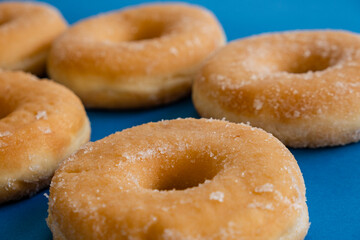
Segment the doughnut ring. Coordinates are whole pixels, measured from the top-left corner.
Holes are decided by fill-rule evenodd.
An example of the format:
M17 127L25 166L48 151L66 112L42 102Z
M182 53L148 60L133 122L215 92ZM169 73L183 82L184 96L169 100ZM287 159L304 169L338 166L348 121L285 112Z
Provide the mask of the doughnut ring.
M194 76L202 64L203 60L219 47L223 45L225 41L223 30L213 14L202 8L184 4L156 4L134 7L88 19L77 24L71 28L55 42L51 50L48 61L48 72L52 79L67 86L79 96L87 107L110 108L130 108L149 107L170 102L189 94Z
M63 160L89 140L90 128L87 116L81 102L72 92L60 85L46 80L39 80L34 76L20 72L0 72L0 195L0 203L11 200L16 200L22 197L31 195L48 185L56 167Z
M238 124L215 120L179 119L146 124L128 129L87 145L81 150L63 162L52 180L50 191L48 224L55 239L172 239L275 239L303 239L309 227L307 206L305 202L305 188L302 175L295 159L282 143L265 131L242 124Z
M234 122L248 122L253 126L259 127L273 134L282 141L285 145L293 147L317 147L341 145L358 141L360 136L360 39L357 34L341 31L297 31L274 34L266 34L235 41L222 49L205 64L195 81L193 89L193 99L196 109L202 117L224 118Z
M19 70L28 71L39 75L45 73L45 66L46 60L52 41L67 28L67 24L59 12L54 8L46 4L18 2L4 2L0 4L0 68L8 70Z

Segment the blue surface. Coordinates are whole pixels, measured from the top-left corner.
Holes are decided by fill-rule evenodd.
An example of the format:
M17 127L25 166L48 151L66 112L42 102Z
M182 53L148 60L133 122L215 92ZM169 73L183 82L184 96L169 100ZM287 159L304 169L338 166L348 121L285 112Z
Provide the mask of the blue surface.
M298 150L291 150L297 159L304 176L307 188L307 194L311 225L307 240L335 240L360 239L360 233L360 143L341 147L312 150L306 149ZM281 1L277 0L271 1L250 1L233 1L204 0L200 1L190 1L208 7L216 14L223 25L229 40L264 32L300 29L319 29L324 28L343 29L360 32L360 1L317 1L309 0ZM15 239L40 240L51 239L51 234L46 225L45 220L47 213L47 199L43 196L46 190L29 199L6 205L0 207L0 239ZM147 122L180 117L198 117L189 98L164 107L149 110L137 111L88 111L93 130L92 139L93 141L104 137L111 133L136 125ZM142 2L133 0L119 1L106 1L86 0L78 1L52 0L47 2L59 8L69 22L73 23L82 18L103 12Z

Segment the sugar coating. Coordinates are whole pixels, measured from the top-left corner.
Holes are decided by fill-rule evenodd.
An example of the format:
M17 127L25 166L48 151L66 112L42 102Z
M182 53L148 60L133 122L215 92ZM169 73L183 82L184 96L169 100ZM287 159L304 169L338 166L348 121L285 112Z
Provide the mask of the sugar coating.
M223 202L224 200L224 193L219 191L215 191L217 192L212 192L209 197L210 200L214 200L216 201Z
M106 78L103 69L107 69L116 77L116 81L100 81L103 91L97 90L95 94L103 96L111 95L107 99L114 101L122 108L130 108L134 105L157 105L161 103L182 97L189 92L193 77L199 68L202 61L208 57L213 51L224 44L223 32L213 15L203 14L197 9L200 14L188 13L186 7L182 6L155 6L161 13L157 14L150 11L138 14L138 9L128 9L98 16L81 22L71 29L54 43L49 59L49 73L57 82L79 81L75 74L71 74L66 78L62 78L59 69L66 68L70 62L75 66L85 65L99 74L100 78ZM96 104L92 97L88 97L84 94L78 94L84 99ZM74 92L83 92L88 90L74 86ZM125 98L130 99L125 102L112 99ZM163 7L172 9L168 11L161 11ZM164 94L169 92L174 90L174 94ZM141 6L140 11L148 6ZM134 104L141 101L146 103ZM180 92L177 86L181 86ZM133 95L142 97L132 97Z
M76 221L91 222L91 234L98 239L111 236L115 239L124 236L135 239L147 236L151 239L157 237L168 239L225 239L233 237L237 239L252 237L249 233L262 228L260 224L248 230L244 214L255 214L264 219L268 218L286 222L291 220L290 216L298 214L291 205L299 203L300 212L303 202L299 202L298 190L302 195L304 190L299 180L290 178L289 174L301 176L296 168L296 162L286 148L264 131L242 124L236 124L215 119L207 120L179 119L148 124L128 129L86 146L62 165L53 178L49 203L51 217L56 225L58 220L71 221L67 217L76 215ZM210 170L216 173L198 180L187 188L180 190L167 185L173 181L181 183ZM201 231L186 232L176 223L182 219L187 219ZM275 192L280 192L283 197L289 199L289 204L285 204ZM60 215L55 210L60 206L63 210ZM213 221L214 212L221 221ZM113 223L109 224L106 216L111 216ZM187 177L181 177L190 171L195 170ZM269 140L259 143L260 138ZM165 181L166 189L160 187ZM210 223L213 227L207 230ZM109 192L112 197L106 197ZM181 221L180 226L186 226ZM235 214L228 214L230 210ZM91 151L85 154L86 149Z
M7 143L0 140L0 147L6 147L9 145Z
M78 149L83 150L83 152L84 154L91 153L93 150L92 142L89 142L83 145Z
M311 51L307 49L306 51L305 49L304 56L306 58L307 58L311 55Z
M53 132L52 131L50 127L42 127L40 126L38 127L41 132L45 134L49 134Z
M4 131L6 132L0 132L0 137L3 137L10 136L13 134L9 131Z
M255 201L251 203L247 206L250 208L258 208L266 210L274 210L274 207L272 203L264 203Z
M33 172L39 172L41 170L42 166L38 164L34 164L29 166L29 170Z
M169 51L170 51L170 53L174 55L178 55L178 51L176 47L171 47Z
M47 112L48 111L42 110L44 111L39 111L37 112L35 117L37 120L41 120L42 119L46 120L48 119Z
M7 185L5 186L5 190L9 191L10 190L15 189L15 184L16 180L11 178L8 178L7 181Z
M66 29L66 24L64 20L61 16L58 11L48 5L40 4L42 3L10 2L1 1L0 10L0 32L1 46L0 44L1 60L0 67L6 70L20 70L36 74L40 74L45 68L45 55L44 49L60 34ZM8 47L8 42L12 42L19 44L16 51ZM29 32L34 33L33 37L28 38L27 33ZM31 54L28 54L28 48L32 50ZM32 82L35 78L29 78Z
M266 192L273 192L274 188L274 185L270 183L266 183L266 184L259 186L258 185L255 189L255 192L259 193Z
M51 81L44 79L40 80L34 76L23 72L4 71L0 77L0 91L2 105L9 106L9 113L5 108L6 117L0 120L0 160L2 167L2 171L0 179L0 186L8 185L9 192L1 194L0 201L2 203L9 200L16 200L33 194L41 188L48 186L51 177L59 163L63 160L72 152L77 149L80 144L88 140L88 130L87 119L85 112L81 103L73 93L67 89ZM52 132L52 130L61 133L53 136L44 136ZM42 121L51 117L55 117L50 121Z
M263 104L263 103L260 99L256 99L255 98L254 103L253 105L256 110L260 110L262 108Z
M235 122L249 122L270 132L286 144L296 147L336 145L359 140L359 136L354 133L354 123L359 128L357 121L359 112L352 109L359 109L360 95L360 75L356 74L357 68L360 64L360 42L358 36L347 32L337 31L310 31L308 32L294 32L275 34L266 34L248 38L233 42L221 50L206 63L199 77L195 80L193 93L195 105L201 116L220 118L224 116ZM327 132L326 136L320 132Z

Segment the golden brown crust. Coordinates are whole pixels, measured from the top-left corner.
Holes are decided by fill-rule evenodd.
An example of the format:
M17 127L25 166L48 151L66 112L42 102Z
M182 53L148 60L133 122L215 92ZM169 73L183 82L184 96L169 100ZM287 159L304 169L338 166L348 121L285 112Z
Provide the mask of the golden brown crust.
M360 76L359 72L360 60L360 39L358 35L352 33L340 31L302 31L274 34L267 34L243 39L231 43L220 51L208 61L195 81L193 91L193 98L196 109L204 117L224 118L236 122L250 122L252 126L260 127L273 134L285 144L292 147L317 147L339 145L358 141L360 137Z
M222 28L214 16L206 10L196 6L181 4L156 4L135 7L91 18L77 24L68 30L65 34L55 41L50 53L48 63L48 72L53 79L71 88L83 101L86 106L92 107L115 108L126 108L147 107L166 103L179 98L189 93L194 74L198 70L204 59L220 46L224 44L225 39Z
M19 70L28 71L37 74L41 74L45 73L45 66L47 55L53 40L67 28L67 24L58 11L52 7L46 4L19 2L4 2L0 4L0 68L8 70Z
M305 188L302 175L296 161L283 144L266 132L245 125L213 120L180 119L147 124L122 131L93 143L88 144L64 162L56 172L50 189L48 225L53 233L54 239L175 239L242 239L247 240L274 239L303 239L309 226L307 207L305 201Z
M84 109L79 99L66 88L48 80L39 80L32 75L19 72L0 72L0 195L0 203L31 195L48 184L58 164L83 144L89 140L90 126Z

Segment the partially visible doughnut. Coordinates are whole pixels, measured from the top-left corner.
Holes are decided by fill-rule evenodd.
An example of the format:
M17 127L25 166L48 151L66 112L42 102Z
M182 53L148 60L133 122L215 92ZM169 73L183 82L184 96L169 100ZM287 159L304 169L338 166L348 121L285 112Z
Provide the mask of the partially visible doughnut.
M148 107L165 103L175 100L189 93L194 75L200 67L204 59L220 46L224 44L225 39L222 28L214 16L208 11L199 7L183 4L156 4L134 7L102 15L82 21L71 28L54 43L49 56L48 65L48 72L52 79L65 85L74 91L83 101L86 106L91 107L114 108L129 108Z
M59 12L51 6L42 3L26 2L2 2L0 5L0 68L8 70L19 70L28 71L37 74L41 74L45 73L45 67L47 55L53 40L67 28L67 24Z
M63 160L89 140L90 128L87 116L81 102L72 92L60 85L46 80L39 80L32 75L19 72L0 72L0 203L31 195L48 185L56 167Z
M193 100L197 110L203 117L225 118L235 122L250 122L252 126L260 127L276 136L286 145L293 147L318 147L340 145L358 141L360 137L360 38L357 34L341 31L296 31L276 34L266 34L234 41L220 51L208 61L195 81L193 91Z
M147 124L128 129L87 145L64 162L56 172L51 184L50 192L48 224L53 234L54 240L87 239L150 239L179 240L188 239L261 240L265 239L278 240L297 240L304 239L309 226L307 206L305 202L305 188L302 175L295 159L282 143L266 132L246 125L213 120L180 119Z

